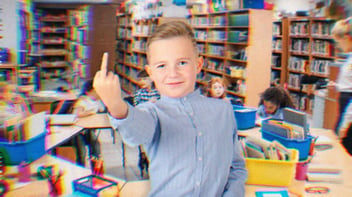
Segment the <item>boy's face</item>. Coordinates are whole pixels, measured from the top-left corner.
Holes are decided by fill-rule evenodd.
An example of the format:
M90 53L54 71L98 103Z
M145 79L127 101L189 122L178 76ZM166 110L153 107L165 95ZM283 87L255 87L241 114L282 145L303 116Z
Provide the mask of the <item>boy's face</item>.
M279 107L280 106L278 106L275 104L269 101L265 101L264 99L263 103L265 110L266 113L269 114L274 114Z
M167 39L155 41L149 46L149 65L146 65L146 70L151 78L154 82L156 87L160 93L162 95L173 98L178 98L183 97L194 91L197 75L201 70L203 63L203 59L197 56L190 39L183 37L175 37Z

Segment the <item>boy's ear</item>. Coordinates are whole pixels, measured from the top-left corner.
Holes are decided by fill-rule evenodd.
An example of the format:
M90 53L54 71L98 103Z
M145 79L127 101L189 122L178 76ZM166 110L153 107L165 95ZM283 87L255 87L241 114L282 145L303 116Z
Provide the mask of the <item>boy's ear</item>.
M204 60L202 56L199 56L198 59L197 68L197 72L198 74L201 70L203 66Z
M150 78L153 80L152 73L149 65L145 65L145 69Z

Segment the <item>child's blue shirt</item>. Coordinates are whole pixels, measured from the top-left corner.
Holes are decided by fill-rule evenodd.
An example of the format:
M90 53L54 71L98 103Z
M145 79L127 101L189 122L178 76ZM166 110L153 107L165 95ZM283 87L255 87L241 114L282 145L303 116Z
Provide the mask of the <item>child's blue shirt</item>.
M149 170L151 183L151 190L148 196L236 196L241 197L245 195L244 183L247 177L247 173L243 156L237 137L237 129L233 111L231 104L220 99L209 98L201 95L199 91L196 91L182 98L170 98L163 96L155 103L147 102L135 107L129 105L128 112L128 116L122 120L115 119L111 117L111 122L119 131L124 141L129 144L135 146L143 144L150 160Z
M281 119L282 121L283 117L283 108L281 108L277 109L275 113L273 114L268 114L265 112L265 108L264 105L260 105L257 111L257 115L261 118L266 118Z

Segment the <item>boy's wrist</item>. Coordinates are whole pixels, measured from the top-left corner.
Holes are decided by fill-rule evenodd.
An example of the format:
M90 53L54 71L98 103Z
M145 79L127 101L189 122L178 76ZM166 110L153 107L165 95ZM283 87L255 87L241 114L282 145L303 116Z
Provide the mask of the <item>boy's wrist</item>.
M109 114L113 117L117 119L123 119L127 117L128 111L128 106L122 99L121 101L117 101L117 102L109 106L108 107Z

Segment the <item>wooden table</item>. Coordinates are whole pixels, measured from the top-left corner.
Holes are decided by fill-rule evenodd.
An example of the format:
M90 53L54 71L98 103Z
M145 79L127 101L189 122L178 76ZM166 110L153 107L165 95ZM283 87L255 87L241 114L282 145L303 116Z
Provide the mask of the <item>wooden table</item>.
M56 147L72 138L74 136L78 134L79 134L82 129L81 127L73 125L69 126L51 126L50 129L50 134L47 134L45 140L46 144L45 150L48 151L55 147Z
M73 100L77 99L77 93L75 92L65 92L47 91L40 91L36 93L30 95L30 99L32 106L32 111L35 113L45 111L48 113L50 112L51 106L54 101L63 100Z
M71 195L73 191L72 190L72 181L74 180L91 174L90 169L84 168L62 159L49 155L45 155L29 165L32 173L37 172L38 167L45 165L55 165L58 169L63 171L64 173L62 177L63 183L64 183L63 192L64 195ZM5 196L13 197L22 196L40 196L48 196L49 189L47 181L36 180L32 177L32 181L21 187L21 184L19 184L17 179L11 180L12 186L11 185L12 190L8 192ZM120 193L120 197L135 197L142 196L143 194L148 192L148 181L146 184L142 181L143 182L130 182L126 183L124 180L109 176L104 176L118 182L119 188L123 187ZM9 175L17 172L17 169L12 167L13 168L7 168L6 171ZM142 184L144 186L139 190L134 189Z
M352 181L350 177L352 173L352 159L338 142L336 135L331 130L321 129L311 129L312 135L317 136L325 136L329 137L332 141L333 148L328 150L322 151L315 151L315 155L313 159L309 165L312 166L316 164L324 164L334 166L341 169L342 175L342 183L323 183L293 180L288 188L290 196L301 196L314 197L318 196L323 197L350 196L352 196ZM129 181L128 187L134 187L135 192L138 197L146 197L150 188L150 183L147 179L143 181L137 181L132 183L131 185ZM274 189L279 189L283 187L269 187L250 185L245 185L246 193L245 197L256 197L255 192L259 189L265 189L269 188ZM305 192L305 188L311 186L325 186L329 188L330 192L326 194L310 194ZM249 135L260 135L259 127L258 127L245 131L241 131L239 132L246 136Z

